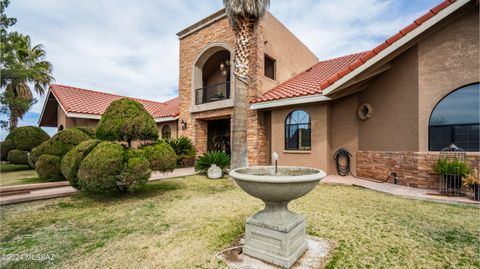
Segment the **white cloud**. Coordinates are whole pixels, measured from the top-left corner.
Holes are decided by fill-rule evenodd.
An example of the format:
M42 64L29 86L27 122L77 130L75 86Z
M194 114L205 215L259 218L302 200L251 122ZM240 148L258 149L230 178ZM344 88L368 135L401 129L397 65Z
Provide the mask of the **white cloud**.
M222 1L162 1L96 0L68 1L60 0L23 0L12 2L6 13L17 18L18 22L14 29L31 36L34 43L42 43L47 51L47 59L53 63L56 83L105 91L129 96L162 101L177 95L178 81L178 40L175 33L221 8ZM410 22L427 8L433 6L437 0L405 1L356 0L316 1L310 0L282 1L277 0L271 2L271 12L305 43L320 59L324 59L369 49ZM38 97L39 101L32 111L40 113L44 98Z

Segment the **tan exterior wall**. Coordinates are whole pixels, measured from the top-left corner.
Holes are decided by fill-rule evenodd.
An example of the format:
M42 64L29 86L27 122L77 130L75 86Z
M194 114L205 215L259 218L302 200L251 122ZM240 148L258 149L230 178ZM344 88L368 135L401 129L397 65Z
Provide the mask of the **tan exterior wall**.
M330 174L335 174L335 164L333 157L335 151L342 147L348 150L352 154L351 163L351 170L354 175L356 172L356 166L355 161L358 148L358 126L359 120L357 116L358 99L357 95L351 95L329 103L328 132L329 130L329 149L327 158L328 162L328 166L321 168L326 170Z
M271 89L281 83L289 79L293 76L305 70L318 62L318 58L291 32L279 21L274 17L271 13L267 12L264 18L263 24L264 24L263 36L264 46L264 53L276 60L276 79L274 80L264 76L262 78L263 86L261 90L262 93ZM263 73L263 63L262 65L262 75Z
M171 138L177 138L178 136L178 125L177 121L174 121L170 122L165 122L157 123L157 127L160 140L162 137L162 130L165 125L166 125L170 126L171 134Z
M64 129L69 128L75 127L76 125L76 124L75 120L66 116L66 115L60 106L57 106L57 129L59 129L62 125Z
M358 94L358 105L365 103L369 103L373 108L373 116L365 121L360 121L358 130L359 150L418 151L418 80L417 47L415 46L400 55L391 62L391 69L382 74L373 80L369 88Z
M271 144L272 148L272 152L277 152L279 155L278 165L293 165L320 168L325 170L328 165L329 156L328 155L328 117L327 113L328 108L328 104L313 104L315 105L295 106L273 110L271 114L271 127L272 139ZM310 116L312 133L311 134L311 151L289 151L285 150L285 120L289 113L297 109L301 109L307 112Z
M419 136L418 147L420 151L428 151L428 126L431 113L436 104L446 95L456 89L463 86L480 81L479 74L480 67L479 54L480 56L479 43L479 16L478 5L465 14L461 14L456 20L448 24L438 31L420 41L418 45L419 70L418 74L419 80L419 125L418 123Z
M97 124L98 124L99 120L91 119L87 119L75 118L71 120L74 120L75 122L75 127L80 127L80 126L92 128L96 128Z

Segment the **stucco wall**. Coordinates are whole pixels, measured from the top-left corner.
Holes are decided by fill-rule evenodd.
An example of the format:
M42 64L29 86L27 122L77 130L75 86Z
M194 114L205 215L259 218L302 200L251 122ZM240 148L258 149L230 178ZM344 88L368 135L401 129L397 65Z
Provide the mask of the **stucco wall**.
M59 129L62 125L64 129L69 128L76 127L76 123L74 119L70 118L68 118L60 106L57 106L57 129Z
M294 165L312 167L324 169L328 166L328 132L327 125L328 117L327 113L328 104L315 104L317 105L294 106L273 110L271 114L271 128L272 138L271 142L272 152L277 152L279 155L279 165ZM285 120L289 113L297 109L301 109L309 113L311 122L311 151L301 151L285 150Z
M462 14L455 20L429 36L420 41L418 45L419 71L418 73L420 94L419 95L419 136L418 147L420 151L428 151L428 124L431 112L437 103L446 95L452 91L462 86L480 81L479 76L480 65L479 60L479 18L478 5L466 13Z
M329 103L329 115L328 128L330 141L329 142L328 163L328 167L322 168L327 170L327 172L331 174L335 174L335 163L333 159L333 155L338 148L342 147L348 150L352 154L351 163L351 171L354 175L356 172L356 153L358 150L358 126L359 120L356 113L358 105L357 95L351 95Z
M80 126L92 128L96 128L97 123L98 125L99 120L90 119L86 119L76 118L72 120L76 121L75 122L75 127L80 127Z
M178 125L177 121L174 121L170 122L163 122L157 123L157 127L159 136L159 138L163 138L162 135L162 130L165 125L166 125L170 126L171 134L171 138L177 138L178 136Z
M418 151L418 78L417 47L415 46L400 55L390 62L391 69L383 73L375 79L371 81L371 86L358 94L358 105L365 103L369 103L373 108L373 117L359 123L358 133L359 137L359 150Z
M271 14L267 12L264 18L263 25L264 23L263 38L264 42L266 42L264 46L264 52L276 60L276 79L274 80L264 76L262 77L263 83L261 91L264 92L289 79L293 76L305 70L318 62L318 58L291 32L279 21ZM263 67L263 58L262 60L262 69Z

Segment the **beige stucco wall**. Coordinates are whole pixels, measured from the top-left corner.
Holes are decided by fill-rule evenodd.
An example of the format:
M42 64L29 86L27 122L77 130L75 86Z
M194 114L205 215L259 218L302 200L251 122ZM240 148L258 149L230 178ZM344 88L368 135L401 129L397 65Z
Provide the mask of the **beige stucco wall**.
M264 53L268 55L276 60L276 79L274 80L264 76L262 76L263 83L261 91L262 92L269 90L288 79L312 66L318 62L318 58L291 32L279 21L274 17L271 13L267 12L264 18L263 24L263 29ZM262 61L262 69L263 67L263 58Z
M428 151L428 124L431 112L437 103L446 95L457 88L480 81L479 74L480 67L479 60L480 51L479 48L479 18L478 5L464 14L460 14L458 19L447 25L438 31L420 41L418 45L419 69L418 75L419 79L419 123L418 127L419 133L419 138L418 145L419 151Z
M358 130L359 150L381 150L404 151L418 151L418 78L417 47L415 46L400 55L389 63L392 68L371 81L371 86L358 94L358 105L365 103L369 103L373 108L373 116L365 121L360 121Z
M69 128L76 127L76 125L75 120L66 116L66 115L60 106L57 106L57 129L59 129L62 125L64 129Z
M295 106L273 110L271 114L271 128L272 138L271 142L272 152L277 152L279 155L279 165L294 165L312 167L323 169L326 169L328 162L328 132L327 123L328 117L327 113L328 104L313 104L315 105ZM311 122L311 151L285 151L285 120L289 113L297 109L301 109L309 113Z
M163 138L162 135L162 130L165 125L166 125L170 126L171 134L171 138L177 138L178 136L178 125L177 121L173 121L169 122L163 122L157 123L157 127L159 136L159 138Z
M90 119L75 118L71 120L74 120L75 122L75 127L79 127L81 126L83 127L96 128L97 125L99 121L100 120Z

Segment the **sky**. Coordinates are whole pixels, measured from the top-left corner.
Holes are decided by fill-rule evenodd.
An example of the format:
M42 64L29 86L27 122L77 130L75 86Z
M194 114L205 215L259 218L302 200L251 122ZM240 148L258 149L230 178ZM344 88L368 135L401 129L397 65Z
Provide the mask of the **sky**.
M17 18L17 24L10 29L30 36L33 44L42 44L47 52L47 60L53 64L55 83L146 99L165 101L178 95L179 42L176 33L194 23L222 8L222 0L144 0L140 1L122 0L13 0L6 11L8 16ZM440 2L441 0L286 0L272 0L269 10L322 60L371 49L392 35ZM42 108L45 96L34 95L38 101L20 123L20 125L36 125ZM0 139L4 139L5 131L1 130ZM48 133L54 133L54 128L48 128Z

